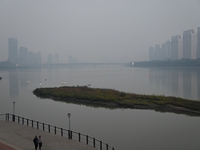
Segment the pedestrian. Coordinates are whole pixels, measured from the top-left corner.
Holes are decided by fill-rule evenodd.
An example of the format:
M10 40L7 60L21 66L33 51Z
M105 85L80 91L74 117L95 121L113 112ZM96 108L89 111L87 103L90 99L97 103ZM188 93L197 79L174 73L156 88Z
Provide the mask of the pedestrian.
M41 150L42 144L42 140L40 135L38 141L39 146L39 150Z
M35 148L35 150L37 150L38 146L38 139L36 135L34 139L33 140L33 141Z

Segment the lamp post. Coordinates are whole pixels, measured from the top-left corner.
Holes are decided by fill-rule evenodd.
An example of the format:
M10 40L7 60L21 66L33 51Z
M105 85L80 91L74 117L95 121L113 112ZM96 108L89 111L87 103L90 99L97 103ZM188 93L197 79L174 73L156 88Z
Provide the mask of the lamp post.
M40 82L39 84L41 89L41 87L42 83Z
M70 121L71 113L68 113L69 123L69 130L71 130L70 127Z
M13 102L13 115L15 115L15 102Z
M15 121L15 102L13 102L13 119L12 117L14 123Z
M70 121L71 113L68 113L69 123L69 127L68 138L71 139L72 139L72 134L70 126Z

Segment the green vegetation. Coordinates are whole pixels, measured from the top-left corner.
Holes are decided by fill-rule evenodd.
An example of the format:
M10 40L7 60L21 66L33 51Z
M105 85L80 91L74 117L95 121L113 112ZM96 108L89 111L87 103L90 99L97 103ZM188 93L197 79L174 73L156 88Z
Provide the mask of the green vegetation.
M175 97L171 97L151 95L134 94L122 92L110 89L88 88L90 87L84 86L71 87L65 86L67 87L51 88L39 88L34 90L33 93L39 97L44 98L50 98L58 101L71 102L75 102L100 105L106 106L121 108L127 108L148 109L152 109L157 111L168 112L172 112L184 114L200 116L200 101L189 100Z

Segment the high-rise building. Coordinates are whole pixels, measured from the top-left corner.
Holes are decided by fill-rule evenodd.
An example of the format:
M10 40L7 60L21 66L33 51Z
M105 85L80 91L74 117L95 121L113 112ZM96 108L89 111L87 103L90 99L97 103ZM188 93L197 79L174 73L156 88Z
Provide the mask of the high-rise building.
M183 32L183 58L190 59L194 59L195 57L194 52L195 54L196 49L195 42L195 37L194 30L192 29L188 30Z
M28 49L24 47L20 47L19 52L19 63L22 65L27 65L28 63Z
M57 64L59 63L59 56L60 55L56 54L54 56L54 63Z
M196 54L196 58L200 58L200 27L198 27L197 36L197 45Z
M37 52L36 55L36 63L37 65L41 65L42 61L41 60L41 52Z
M52 56L53 55L49 54L47 59L47 63L50 64L54 63L53 62Z
M161 51L161 53L162 57L161 55L161 60L166 60L171 59L171 43L168 39L168 41L162 44Z
M173 60L177 60L181 58L180 54L181 56L181 36L179 35L175 36L174 35L171 39L171 59Z
M13 64L17 64L18 62L18 40L15 38L9 38L8 41L8 62L12 63Z
M169 40L166 42L165 43L164 49L165 53L165 60L171 59L171 41Z
M154 49L151 45L149 48L149 61L155 60L154 59Z

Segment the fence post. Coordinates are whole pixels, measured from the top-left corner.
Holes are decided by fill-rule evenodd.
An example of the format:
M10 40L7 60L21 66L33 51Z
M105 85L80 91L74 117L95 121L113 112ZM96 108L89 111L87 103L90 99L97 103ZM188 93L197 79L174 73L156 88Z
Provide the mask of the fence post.
M115 150L113 146L112 150Z
M100 150L102 150L102 141L100 141Z
M68 139L71 139L71 132L72 131L68 130Z
M68 139L72 139L72 131L70 130L68 130Z
M63 136L63 129L61 127L61 136Z
M43 124L43 132L44 130L44 122Z
M106 144L106 150L108 150L108 144Z
M86 137L86 142L88 146L88 134Z
M78 133L79 137L79 143L81 139L80 137L80 133Z
M56 135L56 126L54 126L54 132Z
M24 118L22 118L22 123L24 126Z
M20 123L20 117L18 115L18 123Z
M6 121L9 121L9 115L10 114L6 113Z
M15 115L13 113L12 117L12 121L15 122Z
M27 127L29 124L29 119L27 119Z
M33 127L33 119L32 121L32 129Z
M95 147L95 138L93 138L93 147Z
M39 122L37 120L37 129L39 129Z
M48 125L48 130L50 134L50 125Z

